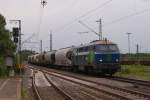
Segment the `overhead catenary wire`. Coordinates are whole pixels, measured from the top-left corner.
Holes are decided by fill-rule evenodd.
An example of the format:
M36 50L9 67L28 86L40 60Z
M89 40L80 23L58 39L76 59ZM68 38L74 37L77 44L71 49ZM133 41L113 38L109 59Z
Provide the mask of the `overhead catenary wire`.
M81 21L78 21L78 22L87 28L94 33L99 36L99 34L91 28L85 24Z
M88 15L96 11L97 10L102 8L114 0L109 0L101 4L95 8L88 11L82 15L69 22L57 29L54 29L58 31L65 29L68 25L69 28L70 26L71 25L75 22Z
M22 42L22 45L27 42L31 40L36 34L34 32L33 34Z
M119 22L127 19L135 16L138 15L145 13L150 11L150 8L145 9L140 11L137 11L134 13L124 16L112 21L105 24L104 25L103 27L105 27L115 23L118 23Z

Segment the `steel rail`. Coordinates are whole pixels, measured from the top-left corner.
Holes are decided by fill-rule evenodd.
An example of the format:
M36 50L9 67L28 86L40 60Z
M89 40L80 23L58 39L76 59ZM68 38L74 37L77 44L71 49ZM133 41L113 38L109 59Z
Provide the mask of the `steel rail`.
M150 81L138 80L129 78L117 77L111 77L113 78L108 78L110 79L119 81L131 83L136 85L140 85L150 87Z
M32 88L36 97L37 100L42 100L37 88L35 84L35 73L33 73L32 82Z
M48 78L44 72L44 75L48 82L60 93L64 96L66 96L64 97L68 100L76 100L76 99L67 94L67 93L54 84L53 85L53 81L52 83Z

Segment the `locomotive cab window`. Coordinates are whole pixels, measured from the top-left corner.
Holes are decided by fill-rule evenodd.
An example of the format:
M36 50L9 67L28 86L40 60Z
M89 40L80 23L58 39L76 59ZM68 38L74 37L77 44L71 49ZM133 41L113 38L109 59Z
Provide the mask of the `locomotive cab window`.
M84 52L87 52L88 51L88 47L84 47Z
M104 45L96 45L96 51L118 51L118 49L117 45L113 44L106 44Z
M95 51L95 47L96 46L92 45L88 47L88 51Z
M108 46L109 50L114 51L118 51L118 49L117 45L110 45Z
M82 52L83 50L83 48L79 48L79 52Z

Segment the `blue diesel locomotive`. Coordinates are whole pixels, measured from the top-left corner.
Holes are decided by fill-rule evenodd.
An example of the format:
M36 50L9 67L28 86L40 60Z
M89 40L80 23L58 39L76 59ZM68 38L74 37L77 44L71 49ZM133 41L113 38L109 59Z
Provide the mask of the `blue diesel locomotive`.
M86 45L82 45L78 47L75 47L73 51L73 56L72 61L73 65L77 67L79 70L92 71L99 72L103 74L111 74L111 75L118 71L120 68L120 53L118 48L117 45L107 40L100 40L102 41L96 40L98 41L94 41Z

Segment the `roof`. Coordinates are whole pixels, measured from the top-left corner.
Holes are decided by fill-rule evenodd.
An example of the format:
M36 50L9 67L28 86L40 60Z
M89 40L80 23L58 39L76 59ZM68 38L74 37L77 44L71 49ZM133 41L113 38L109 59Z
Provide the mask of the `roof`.
M88 46L96 44L102 44L100 45L109 44L116 44L108 40L95 40L87 44L83 44L79 46L76 47L76 48Z
M89 43L94 44L116 44L108 40L96 40Z

